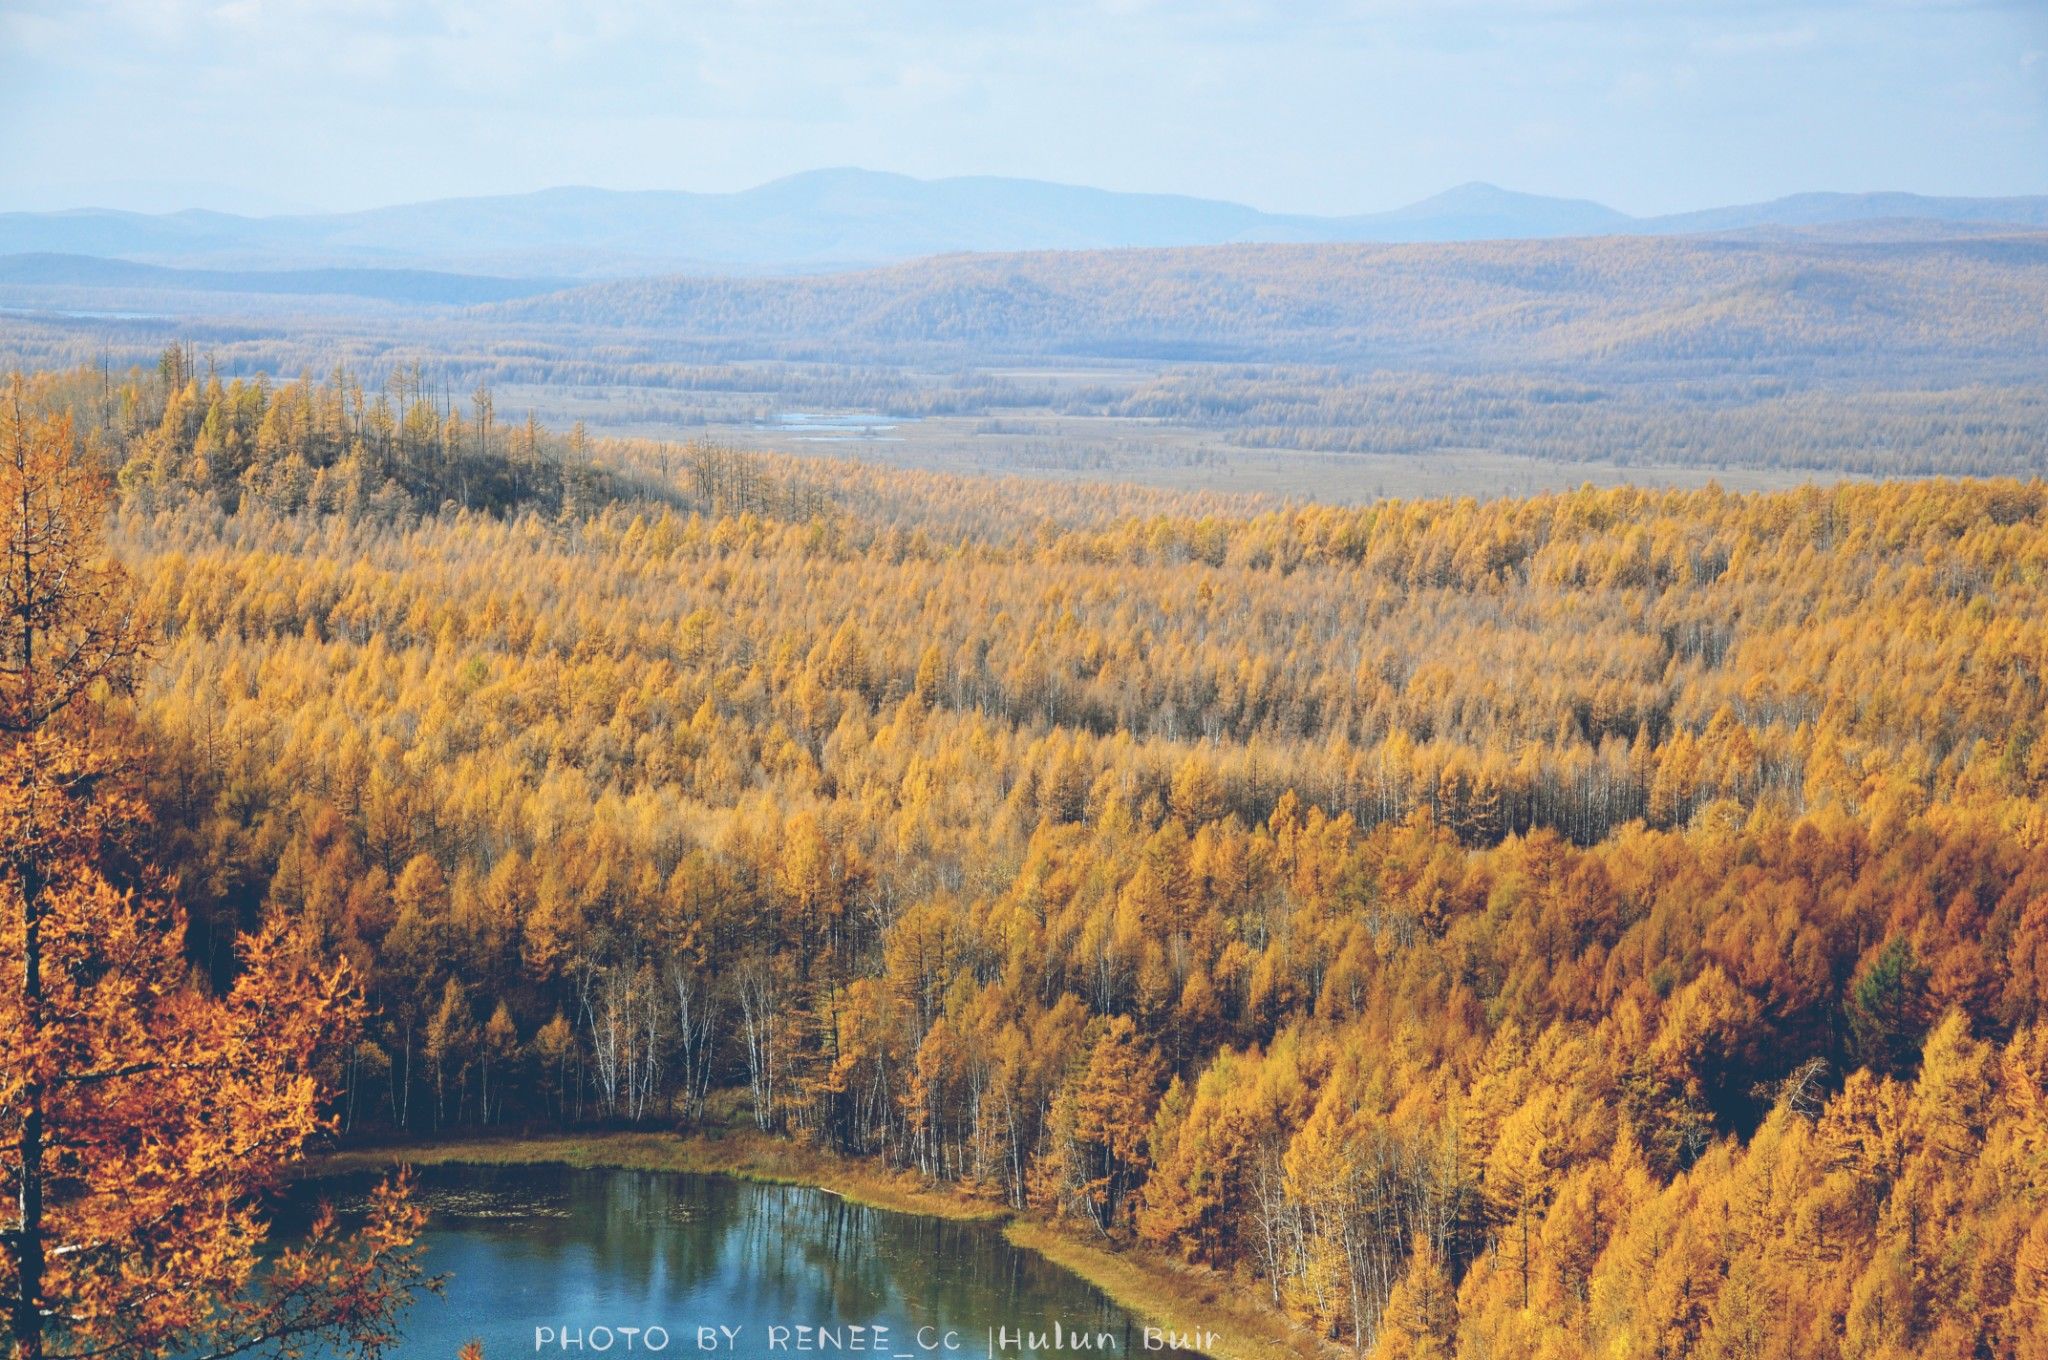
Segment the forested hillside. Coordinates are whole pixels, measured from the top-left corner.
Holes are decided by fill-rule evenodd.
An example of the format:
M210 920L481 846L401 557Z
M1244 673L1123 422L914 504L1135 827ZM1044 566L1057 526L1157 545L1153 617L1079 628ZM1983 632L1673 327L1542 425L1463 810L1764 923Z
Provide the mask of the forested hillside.
M2034 1356L2048 1349L2048 955L2048 487L2037 480L1848 485L1780 494L1606 492L1332 508L976 481L849 465L508 433L428 400L355 399L349 383L212 385L168 359L160 373L37 379L34 399L76 411L88 455L121 470L116 542L139 578L158 640L140 704L162 855L179 869L195 960L225 977L232 933L282 915L352 962L371 1007L365 1040L333 1062L355 1132L596 1123L684 1127L734 1105L761 1128L906 1166L1124 1246L1182 1257L1238 1278L1334 1345L1389 1356Z
M691 277L622 280L497 304L490 315L516 321L659 328L678 338L930 355L1056 354L1400 364L1456 358L1467 363L1665 362L1857 359L1865 373L1913 355L1947 364L2044 354L2048 239L2019 233L2008 238L1849 243L1663 238L1372 246L1259 246L955 256L865 272L778 279Z
M306 510L388 521L407 513L450 507L499 513L521 510L568 514L610 502L616 475L592 460L590 442L580 426L562 440L544 431L530 412L518 422L498 418L490 388L481 385L459 405L451 393L429 390L421 369L394 371L379 390L366 390L360 378L341 366L325 383L224 380L210 368L203 376L190 349L174 346L162 354L152 382L129 381L116 392L105 372L79 370L45 379L43 401L101 422L114 447L100 450L131 504L181 504L196 497L233 510L262 508L286 514Z

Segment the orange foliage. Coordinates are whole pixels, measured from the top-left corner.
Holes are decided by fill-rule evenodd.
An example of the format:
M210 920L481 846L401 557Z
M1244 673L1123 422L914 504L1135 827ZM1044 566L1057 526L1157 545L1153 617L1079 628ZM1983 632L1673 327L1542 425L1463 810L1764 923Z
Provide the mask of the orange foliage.
M259 1273L265 1231L257 1200L322 1127L320 1064L329 1039L354 1027L362 1009L343 968L318 963L302 930L281 918L239 942L232 981L216 992L193 979L168 884L140 857L149 818L131 786L134 757L116 716L100 712L109 683L124 679L142 643L124 573L106 560L98 527L106 505L63 420L29 420L16 387L7 407L0 461L0 637L5 741L0 743L0 954L10 965L0 997L0 1191L13 1210L0 1231L0 1299L7 1301L9 1350L21 1360L61 1356L207 1354L319 1336L366 1356L389 1344L389 1319L419 1278L410 1243L419 1215L388 1186L354 1240L344 1242L329 1218Z
M693 1121L724 1086L766 1127L905 1165L1229 1272L1329 1338L1390 1355L2032 1355L2042 1345L2048 993L2048 486L2007 481L1828 486L1770 495L1594 489L1541 498L1269 508L1127 490L1101 492L634 444L598 448L633 497L494 502L495 515L389 498L271 496L269 459L252 482L145 477L171 409L200 402L283 457L295 436L258 401L181 376L173 388L138 378L101 434L132 471L116 533L166 634L140 710L161 751L150 786L161 856L218 905L193 928L202 954L274 915L362 972L366 1035L342 1069L345 1118L402 1132L520 1118ZM290 397L318 449L417 459L430 446L309 386Z

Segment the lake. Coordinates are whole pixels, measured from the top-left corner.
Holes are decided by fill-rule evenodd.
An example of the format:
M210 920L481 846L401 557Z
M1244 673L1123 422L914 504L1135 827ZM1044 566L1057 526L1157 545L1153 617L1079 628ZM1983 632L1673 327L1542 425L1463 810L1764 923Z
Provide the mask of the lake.
M479 1338L488 1360L541 1356L572 1360L648 1355L756 1360L809 1354L945 1360L1085 1354L1145 1355L1143 1327L1091 1285L1008 1242L994 1224L954 1222L864 1208L822 1191L684 1174L526 1166L501 1168L422 1167L416 1194L431 1214L425 1237L428 1270L448 1277L445 1296L421 1298L404 1322L403 1360L453 1360L465 1340ZM346 1214L376 1178L352 1175L300 1186L279 1227L325 1196Z
M797 442L810 443L876 442L901 443L904 437L893 433L900 422L876 415L857 413L782 412L755 428L790 434Z

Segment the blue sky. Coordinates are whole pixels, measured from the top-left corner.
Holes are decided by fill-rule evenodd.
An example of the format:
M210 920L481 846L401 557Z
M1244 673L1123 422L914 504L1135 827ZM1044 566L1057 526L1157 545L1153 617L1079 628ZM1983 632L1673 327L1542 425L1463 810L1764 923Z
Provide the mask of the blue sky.
M1808 188L1983 194L2048 193L2048 0L1052 0L1031 5L944 0L0 0L0 208L208 206L243 211L344 208L580 182L619 188L735 189L815 166L856 165L924 176L987 173L1235 199L1273 210L1342 213L1384 209L1474 178L1651 213L1757 199Z

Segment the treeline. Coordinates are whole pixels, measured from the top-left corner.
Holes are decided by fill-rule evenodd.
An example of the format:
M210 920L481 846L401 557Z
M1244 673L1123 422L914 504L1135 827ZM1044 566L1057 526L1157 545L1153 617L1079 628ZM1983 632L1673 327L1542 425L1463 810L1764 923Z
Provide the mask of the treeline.
M165 348L153 373L134 369L117 379L109 370L83 368L43 381L42 400L66 408L76 424L93 432L99 457L113 464L122 494L130 502L154 507L210 498L229 511L263 509L284 515L307 511L390 520L447 506L499 513L525 508L548 514L588 513L617 495L612 474L592 459L590 439L579 425L564 439L549 434L530 411L521 422L500 421L490 389L481 385L459 402L448 389L430 387L421 367L393 369L381 388L367 389L359 376L340 366L322 383L307 377L276 384L266 375L224 380L209 362L203 371L191 346Z
M1735 377L1688 382L1680 398L1662 381L1595 368L1572 380L1538 374L1476 376L1271 368L1206 372L1171 369L1132 391L1092 405L1097 413L1181 421L1224 431L1230 442L1247 447L1418 456L1485 450L1541 459L1715 468L1824 469L1870 476L2033 475L2041 471L2048 440L2048 402L2035 384L1969 382L1948 388L1851 387Z
M550 432L530 410L514 422L499 418L492 389L481 384L460 401L417 366L396 368L374 389L343 365L322 382L306 376L282 384L265 375L225 379L186 344L164 349L154 371L77 368L38 379L36 399L90 432L89 456L112 472L125 506L150 511L204 501L226 512L305 513L399 525L445 509L577 519L630 496L673 508L723 514L770 513L802 519L832 514L826 489L786 461L774 464L700 441L681 446L635 444L626 460L601 460L580 422L563 437Z
M366 1039L333 1068L356 1131L743 1118L1235 1273L1331 1343L1383 1355L2023 1356L2048 1342L2048 814L2042 690L2048 671L2048 488L2035 481L1847 486L1765 496L1627 491L1251 513L1134 490L1108 515L1068 488L1021 507L1022 485L813 464L817 503L731 491L798 474L793 461L637 446L601 450L629 478L671 482L672 500L618 500L586 514L448 509L398 520L132 492L115 526L162 634L140 715L164 752L151 777L163 858L179 871L196 959L224 974L233 932L282 914L352 961L374 1013Z

